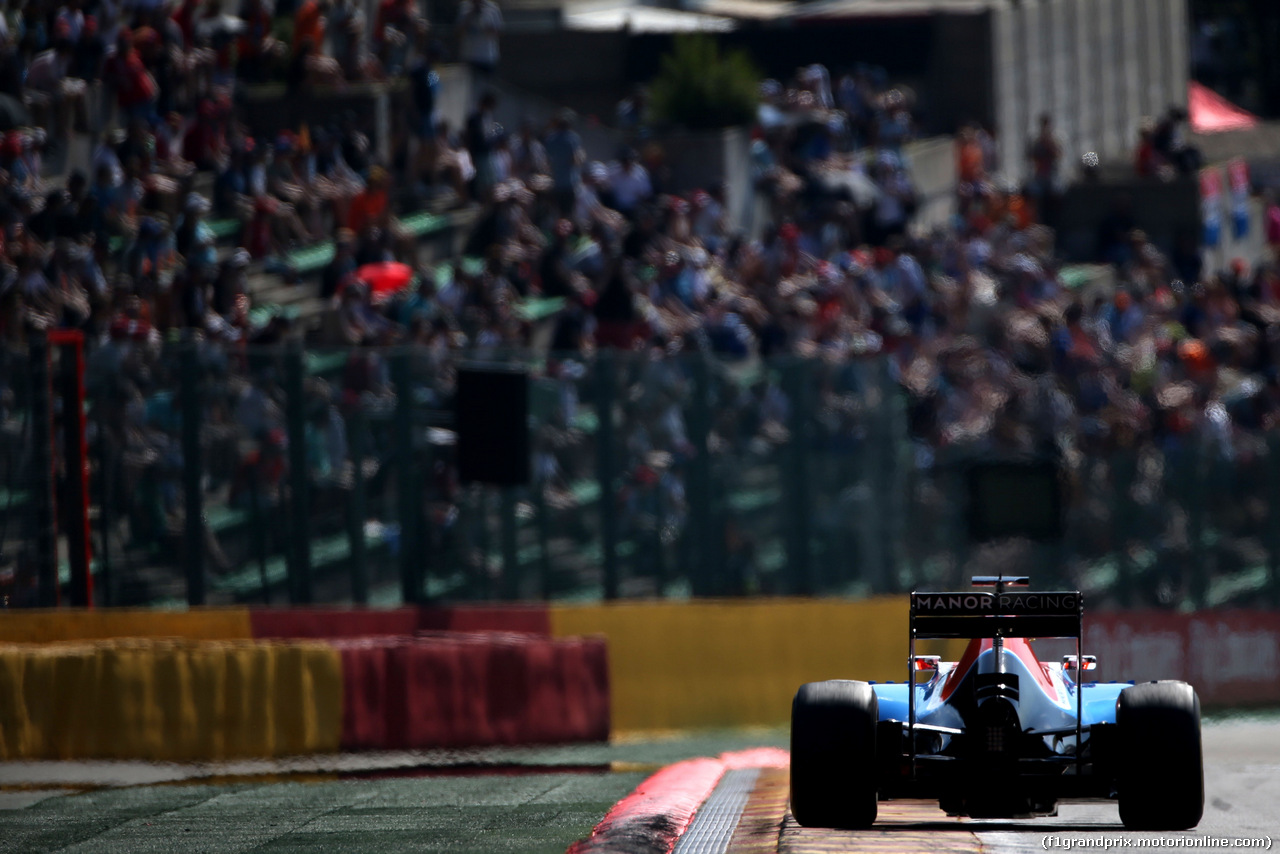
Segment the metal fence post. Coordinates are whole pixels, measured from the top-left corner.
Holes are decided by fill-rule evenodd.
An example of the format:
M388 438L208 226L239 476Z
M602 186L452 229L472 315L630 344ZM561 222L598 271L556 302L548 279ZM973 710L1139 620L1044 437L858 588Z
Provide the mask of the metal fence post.
M1210 580L1208 562L1205 555L1205 506L1202 486L1205 480L1206 446L1198 440L1190 448L1187 461L1187 473L1183 494L1188 515L1188 532L1191 550L1191 574L1188 587L1193 604L1198 608L1205 607Z
M476 539L476 550L479 556L479 577L475 579L474 590L471 595L482 600L496 598L497 592L494 586L490 565L490 494L483 485L473 484L471 488L472 506L474 510L474 520Z
M1116 593L1119 604L1124 607L1131 607L1134 585L1134 568L1127 544L1131 535L1134 516L1132 507L1131 492L1137 469L1137 456L1133 448L1124 448L1116 451L1111 463L1113 478L1112 523L1112 534L1117 554L1117 576Z
M601 522L603 569L603 595L606 600L617 599L619 590L619 572L617 552L618 536L616 501L616 460L614 410L617 375L614 356L610 350L604 348L596 355L596 393L595 398L599 427L597 437L597 476L600 488L599 510Z
M418 479L418 468L414 450L413 431L414 407L410 355L408 351L401 350L393 353L390 360L391 376L396 398L393 429L394 457L397 464L397 503L400 532L400 566L402 599L407 604L416 604L423 600L423 581L421 569L421 539L423 516L420 506L421 485Z
M267 534L264 522L261 495L261 484L257 466L250 468L248 476L249 481L248 490L250 505L250 528L254 554L259 570L259 579L263 604L271 605L270 583L267 564L268 560Z
M546 485L542 480L534 484L534 497L539 557L538 596L544 600L550 599L551 591L551 560L549 551L550 527L549 510L547 506L545 495Z
M1270 597L1273 606L1280 606L1280 434L1273 430L1267 433L1268 460L1267 471L1268 520L1267 531L1267 557Z
M113 445L107 433L106 425L98 417L96 427L95 441L97 460L97 486L99 545L97 552L99 556L100 584L99 584L101 604L108 607L114 604L114 584L110 538L113 525L113 499L112 490L115 472Z
M891 373L888 359L880 359L876 366L877 387L880 400L876 453L879 457L879 469L885 502L881 511L880 533L884 543L884 592L893 593L900 592L902 571L906 564L902 537L906 508L905 481L905 460L901 452L901 439L907 435L907 426L901 391Z
M44 333L37 332L31 336L29 348L31 386L30 397L32 429L32 493L35 506L34 519L36 529L35 544L35 565L37 585L37 605L44 608L55 607L58 603L58 572L56 510L56 486L54 475L53 434L49 343Z
M352 488L348 511L348 527L350 543L350 565L353 602L360 605L367 605L369 580L364 529L367 514L364 470L366 422L363 411L358 408L347 419L349 454L352 465Z
M940 487L949 498L948 503L951 515L949 521L953 545L953 563L948 583L956 585L965 585L966 571L974 545L970 538L970 532L965 511L968 505L968 499L963 468L951 460L941 464L935 463L935 476L941 480Z
M309 473L306 433L306 404L304 392L304 359L300 342L292 341L286 351L285 362L286 424L288 445L291 522L289 528L291 541L290 548L294 558L290 563L289 591L291 604L309 604L312 600L309 481Z
M520 595L520 570L518 550L518 538L515 491L513 487L503 487L500 491L500 536L503 565L503 578L501 588L502 599L518 599Z
M808 451L810 443L808 379L813 366L808 361L793 359L786 362L783 375L783 385L789 404L789 436L785 458L787 462L784 483L785 508L788 534L786 544L788 572L793 592L807 595L817 594L819 585L810 554L811 532L811 501L808 462Z
M711 422L711 395L709 366L705 354L697 353L692 356L693 392L689 416L689 439L695 450L690 472L689 495L693 566L688 569L693 595L713 595L715 582L713 570L714 556L718 550L713 529L711 475L711 462L709 452L709 438Z
M188 606L204 605L205 600L204 563L204 527L202 482L203 466L200 441L200 429L202 422L202 394L199 355L194 340L188 339L181 343L179 352L181 427L185 516L183 548L186 566Z

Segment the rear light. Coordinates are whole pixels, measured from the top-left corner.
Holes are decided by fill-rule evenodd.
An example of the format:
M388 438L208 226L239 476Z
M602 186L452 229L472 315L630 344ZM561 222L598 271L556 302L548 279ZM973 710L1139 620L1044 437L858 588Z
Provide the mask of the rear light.
M1085 655L1080 657L1079 670L1086 671L1097 670L1097 658L1093 655ZM1077 657L1074 655L1064 655L1062 661L1062 666L1065 671L1073 671L1077 670Z
M918 655L913 657L913 669L917 671L938 671L941 658L939 655Z

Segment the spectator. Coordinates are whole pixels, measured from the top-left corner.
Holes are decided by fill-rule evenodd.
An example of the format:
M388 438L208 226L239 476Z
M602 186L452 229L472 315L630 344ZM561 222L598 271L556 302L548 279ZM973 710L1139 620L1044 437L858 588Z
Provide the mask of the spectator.
M304 38L299 44L290 61L286 79L291 94L298 94L317 86L340 86L345 80L342 70L337 61L322 54L316 41L310 38Z
M292 41L292 49L295 55L300 52L304 42L309 42L312 50L318 50L324 40L330 6L329 0L304 0L295 14Z
M348 214L346 226L359 238L365 237L372 228L386 228L390 222L390 213L388 193L389 178L383 167L374 167L370 172L367 186L353 198Z
M895 236L904 234L908 220L914 214L916 203L915 189L897 157L886 150L880 156L872 172L872 177L879 191L878 200L873 213L869 231L870 241L873 245L882 245Z
M630 95L618 102L616 110L617 126L622 130L633 134L638 133L649 124L649 96L647 88L642 85L636 85Z
M611 206L626 216L631 217L639 206L650 199L653 191L647 170L638 161L638 153L628 146L620 152L618 161L611 165L609 172L609 194L612 201Z
M1061 194L1059 170L1062 156L1062 148L1055 135L1051 116L1045 114L1040 117L1038 134L1028 144L1027 157L1033 167L1029 185L1029 194L1039 208L1042 217L1049 222L1056 222L1056 213Z
M102 75L106 54L106 45L99 31L97 16L89 15L85 19L78 38L74 43L72 59L68 73L69 77L92 83L98 81Z
M147 68L135 44L132 31L122 27L117 37L114 55L107 62L103 78L116 93L117 104L126 120L137 118L151 120L155 114L155 105L159 91L156 81Z
M274 64L282 54L284 46L272 36L272 21L270 9L264 0L244 0L238 16L244 23L238 39L237 50L238 61L236 69L237 76L249 82L263 82L268 78Z
M368 67L367 57L364 56L362 43L366 24L361 4L353 0L335 0L328 17L328 25L327 29L333 58L337 61L346 79L353 80L363 76L373 76Z
M439 100L441 85L440 75L434 67L436 50L423 38L419 57L411 66L408 73L415 113L412 125L413 133L417 146L414 174L419 181L429 174L431 165L436 155L435 149L436 125L439 119Z
M28 66L27 83L30 90L28 97L36 111L39 123L53 128L57 138L65 142L74 128L87 129L85 113L85 81L67 76L72 64L74 44L70 36L69 25L62 21L55 29L56 37L53 46L35 55Z
M1274 262L1280 262L1280 204L1274 191L1268 191L1265 197L1265 235L1271 258Z
M1172 105L1156 125L1153 132L1152 144L1156 152L1164 162L1169 163L1180 175L1192 175L1202 166L1202 154L1187 142L1183 125L1188 118L1184 109Z
M573 128L575 116L570 110L562 110L554 119L551 132L547 136L543 144L548 162L556 207L561 216L571 215L576 201L577 189L581 181L581 168L585 160L585 154L580 137Z
M496 120L494 113L497 106L497 95L491 91L486 91L480 98L477 108L468 118L466 130L467 146L475 171L471 194L473 198L487 199L493 186L497 181L493 157L502 129Z
M378 20L375 34L385 72L394 75L402 74L410 50L426 32L426 22L418 15L413 0L382 0L379 6Z
M356 236L352 229L342 228L338 232L335 242L335 251L333 260L327 265L322 276L320 294L324 299L333 299L345 284L349 283L357 268L355 260Z
M458 36L460 44L459 56L469 64L478 83L485 84L493 74L499 61L499 36L503 27L503 18L497 3L492 0L463 0L459 8L458 27Z
M1256 425L1280 423L1280 392L1246 414L1224 390L1270 373L1280 275L1269 263L1218 272L1205 266L1194 235L1182 235L1166 259L1139 230L1130 205L1118 200L1098 233L1098 260L1114 265L1118 288L1093 283L1073 291L1060 282L1052 238L1023 194L992 180L996 164L989 134L969 125L956 141L963 215L927 233L912 219L917 200L908 166L895 150L912 133L912 93L865 66L843 76L835 91L812 67L764 87L752 162L762 195L758 220L745 224L721 185L676 195L661 145L651 139L610 167L588 160L570 115L559 114L545 133L529 120L508 138L485 98L459 138L438 115L446 93L410 3L384 3L373 34L389 73L406 66L418 151L394 142L389 164L370 145L371 125L353 114L269 134L238 110L226 85L198 70L220 8L185 3L168 16L136 9L117 37L110 6L78 19L79 4L18 16L40 44L33 85L94 65L93 34L116 43L101 72L121 112L104 124L87 173L63 182L43 172L39 131L19 130L0 138L0 334L13 343L33 329L84 328L106 366L91 371L95 390L106 372L127 397L138 456L154 457L128 510L146 536L160 535L175 508L171 403L156 393L168 369L163 342L184 325L210 341L209 362L233 377L263 356L257 348L298 335L351 348L411 345L424 400L447 406L453 349L552 348L547 381L557 383L554 426L570 436L582 358L599 346L632 350L619 439L629 457L623 524L678 524L681 467L692 453L680 418L690 383L685 361L663 357L693 348L741 364L760 381L713 386L718 402L710 447L765 453L785 440L790 400L756 358L814 356L823 380L813 387L821 442L857 442L857 408L839 396L865 379L872 354L903 387L921 468L955 454L1038 448L1057 441L1092 465L1105 465L1108 436L1130 435L1146 454L1155 442L1184 443L1205 423L1217 448L1257 440ZM359 54L359 12L351 0L303 5L287 70L271 40L266 4L246 0L243 72L312 84L328 38L343 79L366 76L379 65ZM439 270L423 267L394 215L405 176L479 206L463 254ZM260 456L225 466L237 504L249 500L248 472L259 469L264 486L281 479L261 463L281 450L279 391L264 371L251 389L206 387ZM320 293L330 307L318 332L250 304L251 284L333 233L334 256L318 270ZM329 395L309 381L308 458L311 477L339 489L347 468ZM348 360L343 406L387 405L390 395L386 358L369 349ZM361 265L394 258L408 261L420 275L419 288L385 301L374 298L354 274ZM1061 153L1048 125L1030 147L1032 197L1056 188ZM556 441L538 440L539 470L566 483L578 478ZM208 199L190 190L214 173L214 209L240 223L218 247ZM0 48L0 88L19 80L31 55ZM237 50L224 35L215 60L230 84ZM50 38L80 27L69 64ZM1162 161L1152 126L1150 160Z

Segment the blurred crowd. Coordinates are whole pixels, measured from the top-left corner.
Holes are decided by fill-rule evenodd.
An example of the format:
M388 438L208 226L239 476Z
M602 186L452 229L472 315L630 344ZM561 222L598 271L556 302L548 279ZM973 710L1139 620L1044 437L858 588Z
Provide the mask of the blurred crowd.
M629 409L625 469L652 531L679 528L686 484L671 468L691 458L687 353L703 353L750 379L719 393L715 434L740 450L786 444L796 400L778 376L749 369L787 355L811 358L823 378L816 409L832 444L859 434L870 384L859 365L886 365L886 378L904 390L918 468L957 454L1051 452L1082 460L1120 448L1167 451L1195 442L1244 461L1280 412L1275 352L1280 335L1280 275L1271 263L1204 270L1194 245L1167 253L1151 243L1122 205L1108 215L1099 234L1099 256L1111 269L1096 281L1064 275L1048 223L1062 188L1062 151L1047 115L1025 149L1025 182L997 181L1002 153L988 130L968 124L957 135L957 213L943 224L912 227L923 203L910 175L915 95L875 68L857 67L835 78L820 64L762 84L751 148L752 184L745 198L720 182L678 193L642 88L620 103L616 116L628 142L608 159L590 159L571 110L508 130L497 119L498 97L484 85L497 66L501 15L490 0L463 3L455 48L480 83L476 104L461 128L439 119L441 43L410 0L383 0L370 38L355 0L307 0L291 10L246 0L233 16L219 2L137 3L83 0L29 0L0 14L0 119L11 126L0 142L0 341L15 346L32 330L80 327L95 347L88 389L111 400L108 423L132 462L130 488L153 474L159 517L172 517L179 505L172 340L190 329L212 344L203 359L227 381L210 401L209 429L227 434L215 447L216 485L243 502L246 484L281 484L284 414L279 363L253 364L253 348L304 335L316 346L354 348L339 371L306 384L309 450L317 481L345 488L352 478L343 414L395 400L384 347L412 343L424 403L446 403L452 353L552 352L546 378L562 388L535 443L535 466L566 504L583 458L575 418L593 356L606 349L631 353L623 400ZM295 91L403 74L411 82L411 131L384 162L354 115L266 137L245 124L235 104L240 85L279 79ZM289 275L288 254L331 239L334 253L321 271L320 296L330 302L318 330L294 329L288 317L255 315L248 278L266 269ZM401 216L406 194L414 204L441 199L479 211L462 254L444 265L423 263ZM1139 168L1185 171L1193 165L1173 112L1151 134ZM91 166L54 180L46 164L87 136ZM411 286L385 290L362 271L379 264L405 264ZM432 488L446 505L451 488L443 474Z

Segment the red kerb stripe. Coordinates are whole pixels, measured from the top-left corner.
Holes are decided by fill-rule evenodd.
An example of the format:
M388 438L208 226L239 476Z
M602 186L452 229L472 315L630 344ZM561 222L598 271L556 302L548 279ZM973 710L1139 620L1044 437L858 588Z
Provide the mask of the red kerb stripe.
M789 752L776 748L757 748L723 754L719 759L705 758L686 760L664 768L647 779L632 793L614 805L594 830L591 836L572 845L566 854L602 854L606 852L627 851L636 854L664 854L670 852L692 821L699 807L710 795L726 770L761 767L786 767L789 763Z

